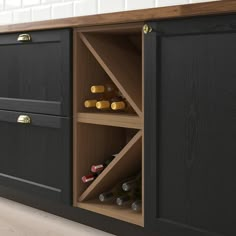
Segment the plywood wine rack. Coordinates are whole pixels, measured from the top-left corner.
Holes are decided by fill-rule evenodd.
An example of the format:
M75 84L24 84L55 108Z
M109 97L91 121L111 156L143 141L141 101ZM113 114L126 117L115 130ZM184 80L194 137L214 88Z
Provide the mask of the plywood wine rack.
M141 169L143 174L143 106L143 55L142 24L126 24L125 26L121 25L82 28L74 30L74 75L73 86L74 90L73 101L73 133L74 137L73 150L73 164L74 168L73 181L73 203L74 207L78 207L101 214L142 226L144 225L144 208L141 213L136 213L128 208L124 209L112 204L103 204L98 201L99 194L110 189L118 182L137 173ZM122 112L100 111L96 109L88 109L83 106L86 99L95 99L95 95L90 93L90 87L94 85L102 84L113 83L125 98L132 108L134 112ZM103 172L90 184L84 184L81 180L82 176L88 174L92 164L102 163L113 154L117 154L116 156ZM142 180L142 200L144 200L144 194L143 177Z

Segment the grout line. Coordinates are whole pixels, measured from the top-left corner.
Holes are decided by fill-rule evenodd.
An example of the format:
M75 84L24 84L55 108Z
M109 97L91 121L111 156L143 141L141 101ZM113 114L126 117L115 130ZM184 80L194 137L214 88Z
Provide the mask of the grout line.
M97 0L96 4L97 4L96 10L97 9L96 11L99 15L101 11L101 4L100 0Z

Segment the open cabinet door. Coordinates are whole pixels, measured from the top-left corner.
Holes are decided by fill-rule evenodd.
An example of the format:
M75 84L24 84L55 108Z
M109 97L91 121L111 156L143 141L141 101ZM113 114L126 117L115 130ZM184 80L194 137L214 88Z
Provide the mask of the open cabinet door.
M236 119L236 68L235 64L236 58L236 16L220 16L152 22L148 24L152 31L144 36L145 62L145 178L145 227L151 232L158 232L160 236L231 236L236 235L235 219L236 205Z

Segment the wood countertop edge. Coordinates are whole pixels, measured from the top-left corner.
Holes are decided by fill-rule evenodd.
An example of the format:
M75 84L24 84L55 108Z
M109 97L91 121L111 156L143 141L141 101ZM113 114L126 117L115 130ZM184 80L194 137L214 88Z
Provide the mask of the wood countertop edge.
M216 15L225 14L236 13L236 0L224 0L222 1L218 1L202 3L191 4L174 6L154 8L137 10L120 12L103 14L92 15L88 16L83 16L60 19L51 20L34 22L15 24L8 25L4 25L0 26L0 33L5 33L26 31L37 30L56 29L61 28L72 28L94 26L99 25L116 24L138 22L143 22L151 20L171 19L172 18L188 17L208 15Z

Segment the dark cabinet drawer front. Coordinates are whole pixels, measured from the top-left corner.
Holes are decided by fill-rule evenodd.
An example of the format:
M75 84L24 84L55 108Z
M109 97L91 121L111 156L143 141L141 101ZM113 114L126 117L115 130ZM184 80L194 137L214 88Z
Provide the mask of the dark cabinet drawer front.
M21 113L16 112L0 111L0 128L1 132L0 137L0 145L1 149L0 162L0 183L8 186L19 187L30 192L33 191L42 196L51 194L53 196L67 202L70 200L70 186L71 180L70 175L71 153L70 142L71 144L70 129L70 122L69 118L61 118L54 116L26 114L30 116L32 123L30 124L21 124L16 122L18 117Z
M65 29L63 30L58 30L35 32L29 32L32 38L31 42L18 42L17 39L19 34L0 35L0 63L1 67L0 78L0 109L34 112L38 113L68 116L71 112L70 99L71 71L70 29Z

